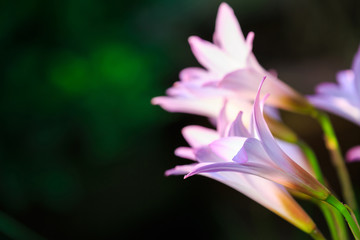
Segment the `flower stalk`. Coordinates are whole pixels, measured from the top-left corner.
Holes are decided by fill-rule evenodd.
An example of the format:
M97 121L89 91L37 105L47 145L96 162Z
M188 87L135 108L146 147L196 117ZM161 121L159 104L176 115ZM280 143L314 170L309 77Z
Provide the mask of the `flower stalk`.
M322 234L316 227L310 234L311 237L315 240L324 240L326 239Z
M322 212L324 216L330 231L331 236L335 240L344 240L348 239L347 230L346 232L345 224L344 220L341 214L334 208L328 204L321 201L314 199L311 200L316 203ZM306 156L314 172L316 179L322 184L326 185L321 169L316 156L312 149L302 140L298 140L297 144L302 150Z
M333 195L329 195L329 196L325 201L336 208L343 216L346 220L352 233L356 240L360 240L360 229L357 223L356 218L351 215L346 206L342 203Z
M345 201L355 213L358 217L357 211L358 213L358 208L350 177L350 176L346 167L345 162L342 156L339 144L334 130L328 115L322 112L318 112L315 117L318 121L323 129L326 146L330 153L332 162L337 172L340 182L342 191Z

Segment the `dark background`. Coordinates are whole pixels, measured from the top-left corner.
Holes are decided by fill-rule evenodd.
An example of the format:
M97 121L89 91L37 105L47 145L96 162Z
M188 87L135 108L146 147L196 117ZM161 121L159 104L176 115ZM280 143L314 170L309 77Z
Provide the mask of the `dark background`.
M207 119L183 114L170 114L149 103L151 98L165 93L165 89L178 79L178 72L185 67L198 66L187 43L187 37L194 34L211 41L219 1L199 0L170 1L166 0L145 1L81 0L48 1L42 0L20 0L0 2L0 122L1 140L0 151L1 164L0 171L0 239L37 239L36 234L48 239L220 239L309 239L308 236L269 211L235 191L217 182L200 177L194 177L185 181L180 177L164 177L165 170L188 162L173 156L173 149L186 143L179 134L182 127L192 124L209 125ZM281 79L302 93L312 94L317 83L334 80L337 71L350 68L353 57L360 43L360 2L356 0L292 0L227 1L233 7L245 34L255 31L254 51L259 61L265 68L276 69ZM326 176L336 193L340 193L336 176L322 142L321 131L317 123L307 117L284 113L284 121L291 126L315 149ZM331 115L344 152L354 145L360 144L360 127ZM316 207L308 203L299 201L328 236L324 220ZM360 163L349 164L352 179L359 199Z

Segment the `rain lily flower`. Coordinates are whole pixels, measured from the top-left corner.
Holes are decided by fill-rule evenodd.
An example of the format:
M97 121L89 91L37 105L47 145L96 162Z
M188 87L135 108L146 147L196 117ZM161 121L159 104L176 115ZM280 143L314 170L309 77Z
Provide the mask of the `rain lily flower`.
M331 112L339 116L349 120L353 122L358 125L360 125L360 48L354 58L353 62L352 69L341 71L337 74L337 80L338 84L332 83L323 83L317 86L316 91L316 95L308 97L309 101L317 107L324 110Z
M282 217L302 230L308 233L315 231L316 227L314 223L283 186L261 177L236 171L202 171L201 168L230 163L239 150L251 136L251 132L243 123L244 113L240 112L234 121L230 122L226 114L226 101L217 120L217 130L207 128L199 126L188 126L184 128L182 132L190 147L180 147L174 152L178 156L195 161L195 163L186 165L178 166L173 169L166 171L166 175L185 175L189 176L196 173L213 179L223 183L242 193L275 213ZM312 172L305 158L297 146L283 141L277 140L278 144L304 168L310 173Z
M179 75L180 81L175 83L167 92L168 97L155 97L151 103L159 105L169 112L182 112L194 114L198 114L210 117L217 116L222 106L223 98L229 99L230 105L238 105L237 109L242 109L246 115L245 108L249 108L249 102L253 101L257 91L258 86L263 76L268 76L268 80L264 85L264 90L272 93L274 97L268 101L269 105L298 112L307 112L312 111L312 107L305 98L260 66L252 52L252 44L254 37L254 33L250 32L245 39L239 24L233 11L226 3L222 3L219 8L217 16L213 43L207 41L195 36L189 38L191 49L198 62L205 68L192 67L184 69ZM234 111L236 116L238 111Z
M245 137L234 136L224 137L215 141L208 145L199 149L195 154L200 163L189 173L185 176L187 177L201 173L237 172L255 175L269 180L282 185L288 188L305 194L320 200L326 200L330 194L327 188L320 183L307 171L298 164L281 148L272 135L263 117L263 102L260 104L260 96L261 84L254 103L252 124L252 128L250 132L246 133L242 125L237 121L234 122L233 131L241 132Z

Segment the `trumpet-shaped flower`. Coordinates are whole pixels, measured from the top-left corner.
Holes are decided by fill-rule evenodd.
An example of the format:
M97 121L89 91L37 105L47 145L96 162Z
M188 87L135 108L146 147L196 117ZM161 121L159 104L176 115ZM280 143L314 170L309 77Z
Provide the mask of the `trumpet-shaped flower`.
M331 112L337 115L353 122L358 125L360 125L360 48L354 58L353 62L352 69L341 71L337 74L337 78L338 84L332 83L322 83L316 87L316 95L308 97L309 101L317 107L324 110Z
M192 67L184 69L179 75L180 81L175 83L167 92L168 97L155 97L151 103L159 105L171 112L183 112L202 115L211 117L218 114L222 106L223 98L225 98L237 105L243 110L249 107L249 102L253 101L257 91L258 86L263 76L268 75L268 80L264 85L264 90L271 91L274 97L269 102L269 104L279 108L300 112L307 112L312 110L312 106L308 103L306 99L284 83L261 67L252 52L252 44L254 37L254 33L250 32L245 39L239 24L233 11L226 3L222 3L219 8L216 20L215 32L213 37L214 44L195 36L189 38L191 49L198 62L205 68ZM243 114L247 114L246 110Z
M284 187L268 180L252 175L245 174L237 172L211 172L207 173L199 173L200 175L208 177L223 183L242 193L285 219L307 233L311 233L316 227L314 223L311 219L291 196ZM216 146L216 140L221 139L220 135L217 131L199 126L188 126L183 129L183 134L191 147L180 147L174 152L177 156L192 160L198 163L179 166L166 171L166 175L184 175L194 171L197 167L203 163L220 163L225 161L221 158L219 158L209 150L211 149L203 148L209 144L212 144L211 147L223 147L225 152L229 147L231 150L231 145ZM239 127L230 131L238 134L242 131ZM243 138L240 142L245 141L245 138Z
M195 163L186 165L178 166L173 169L166 171L166 175L185 175L189 176L196 173L214 179L227 185L242 193L290 222L307 233L311 233L316 227L313 222L287 191L284 187L265 178L239 171L212 171L202 171L202 168L214 166L219 166L232 162L232 159L253 134L243 123L244 113L240 112L234 121L229 121L225 112L227 103L225 103L217 120L217 131L199 126L188 126L184 128L182 132L190 147L179 147L174 153L178 156L195 161ZM297 146L283 141L278 140L277 143L300 165L310 173L312 172L303 154ZM261 151L264 151L262 147L253 150L261 155ZM267 156L264 160L269 161Z
M320 200L326 200L330 193L325 186L320 183L307 171L297 163L281 148L272 135L263 117L263 102L260 104L260 95L261 85L254 102L252 130L243 137L235 136L224 137L215 141L208 145L199 149L195 155L200 162L186 177L201 173L238 172L255 175L264 178L282 185L288 188L305 194ZM234 131L240 132L244 133L244 129L238 121L235 121L233 127ZM211 163L206 159L212 159Z

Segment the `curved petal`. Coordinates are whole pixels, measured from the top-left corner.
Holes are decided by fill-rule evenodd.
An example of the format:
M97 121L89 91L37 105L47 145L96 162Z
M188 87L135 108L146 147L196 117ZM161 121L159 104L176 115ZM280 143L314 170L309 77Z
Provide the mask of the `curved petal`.
M243 112L241 111L240 111L237 117L233 123L231 125L229 132L229 136L248 137L246 138L251 137L251 136L248 130L245 126L242 121Z
M294 111L307 112L313 109L306 99L294 90L284 83L278 79L271 76L267 76L267 80L264 84L263 89L266 92L271 92L273 98L269 99L268 104L287 110ZM249 100L253 100L257 92L259 86L264 76L264 73L247 68L234 71L226 75L223 79L219 84L219 87L230 89L236 92L244 98Z
M184 177L185 179L191 176L202 173L223 172L228 172L226 171L234 172L238 172L242 173L255 175L274 182L284 186L290 189L298 191L313 197L324 200L329 196L329 192L324 192L314 191L307 183L301 184L295 176L286 173L280 169L261 164L255 163L246 163L242 164L234 162L223 162L221 163L202 163L198 164L195 168Z
M182 133L185 139L189 144L191 147L196 148L201 147L207 145L216 140L220 137L219 134L215 130L200 126L192 125L188 126L187 126L182 129Z
M339 97L335 97L326 95L317 95L313 96L309 96L308 99L312 104L318 108L325 110L342 117L348 120L353 122L358 125L360 125L360 109L357 107L351 104L347 99Z
M175 150L174 154L179 157L192 160L195 161L196 161L196 157L193 149L189 147L179 147L176 149Z
M212 73L217 73L220 78L223 75L236 69L244 67L245 66L238 62L238 61L215 45L196 36L189 37L189 42L193 53L197 60L202 65Z
M215 141L208 145L210 146L211 151L221 158L224 161L231 162L233 159L237 154L242 147L244 143L246 140L246 138L240 137L226 137Z
M222 102L221 98L219 99L213 98L215 99L197 99L179 98L167 97L164 96L160 97L156 97L151 100L152 105L159 105L167 111L172 112L177 112L193 114L213 118L217 117L222 106Z
M262 85L265 79L264 79L260 85L254 104L254 108L253 115L257 130L263 146L265 150L271 159L273 161L287 174L292 178L296 179L296 184L302 189L307 188L306 194L313 193L309 196L312 196L321 199L329 195L329 191L310 174L293 161L279 146L272 135L264 119L262 109L263 104L260 103L260 93Z
M286 190L281 186L265 179L256 176L234 172L217 172L215 173L200 173L200 175L214 179L236 190L267 208L301 229L306 232L311 232L315 225L311 219L296 202ZM173 175L182 175L187 174L193 170L196 164L190 164L188 165L176 166L175 168L167 170L165 173L166 176Z
M314 228L315 224L287 191L281 186L275 183L260 177L253 175L245 174L234 172L220 172L216 173L201 174L223 183L242 193L251 199L257 202L291 223L306 232L311 232Z
M166 171L165 172L165 176L176 175L183 175L187 174L193 170L197 165L195 162L194 164L182 165L177 166L174 168L170 169Z
M281 149L295 162L301 167L309 173L314 176L313 170L312 169L310 165L308 160L301 149L296 145L285 141L279 140L277 138L277 142Z

